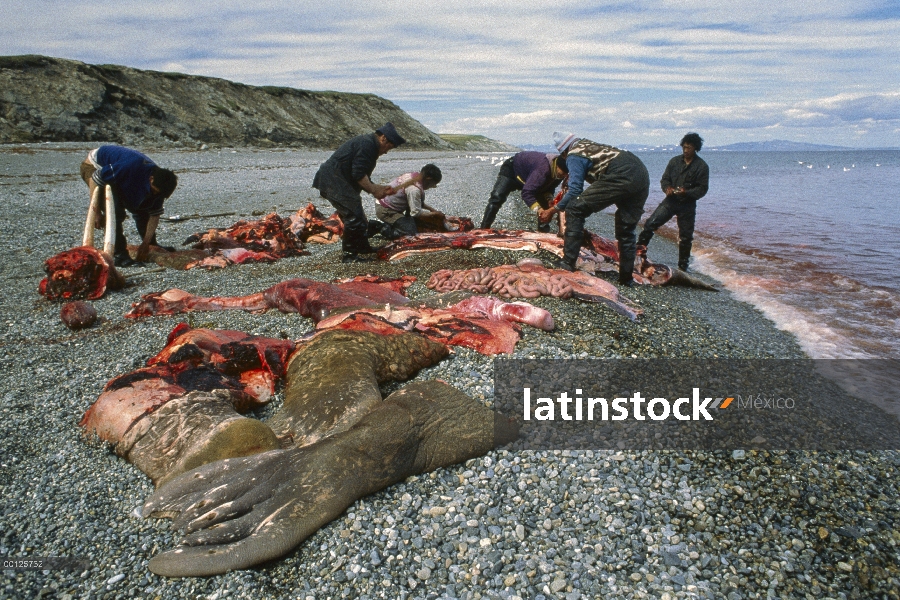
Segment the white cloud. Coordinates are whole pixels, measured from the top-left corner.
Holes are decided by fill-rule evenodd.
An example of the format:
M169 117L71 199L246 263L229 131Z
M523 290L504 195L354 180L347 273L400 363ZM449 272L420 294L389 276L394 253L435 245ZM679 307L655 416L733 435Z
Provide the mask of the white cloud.
M543 143L549 131L561 127L624 142L680 136L685 128L710 130L732 142L778 125L790 133L823 135L828 141L857 139L856 125L866 120L867 139L878 145L898 145L894 115L900 113L900 70L895 57L900 19L857 16L878 14L879 2L861 0L856 3L803 1L780 5L757 5L740 0L599 4L498 0L476 3L453 0L416 2L344 3L232 0L209 3L163 0L152 5L132 0L102 5L81 0L8 1L0 4L0 54L38 53L82 60L221 77L252 84L376 93L392 100L432 129L479 132L517 143Z

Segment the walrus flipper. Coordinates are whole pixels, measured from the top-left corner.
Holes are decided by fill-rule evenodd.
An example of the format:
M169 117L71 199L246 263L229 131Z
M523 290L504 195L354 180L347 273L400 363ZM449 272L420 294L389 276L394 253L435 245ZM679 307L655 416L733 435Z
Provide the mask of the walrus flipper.
M174 525L190 532L178 547L153 558L148 567L155 573L171 577L211 575L248 567L282 556L344 511L358 499L414 475L483 455L501 441L495 438L495 417L494 412L445 383L431 381L412 384L388 397L352 427L305 447L269 451L254 456L217 461L179 476L155 492L144 506L143 515L178 515Z
M366 332L333 330L321 333L291 357L287 370L284 403L281 410L267 423L278 436L296 446L306 445L350 427L382 400L378 384L390 381L400 381L410 378L421 369L437 363L450 352L447 347L416 334L408 333L387 336Z

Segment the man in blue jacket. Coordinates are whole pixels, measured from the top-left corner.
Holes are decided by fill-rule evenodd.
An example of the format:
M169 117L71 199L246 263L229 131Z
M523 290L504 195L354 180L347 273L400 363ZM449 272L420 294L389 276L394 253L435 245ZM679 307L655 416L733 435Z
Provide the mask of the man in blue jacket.
M669 161L661 180L661 187L666 196L645 223L643 230L638 239L638 253L646 253L646 248L658 228L675 216L679 232L679 269L686 271L689 265L696 215L696 202L707 193L709 186L709 169L707 163L696 154L702 148L703 140L697 133L688 133L681 139L682 154L674 157Z
M555 154L548 154L532 151L522 151L502 163L481 222L480 229L490 228L497 214L511 192L521 189L521 199L535 213L547 208L557 186L568 173L565 160L560 158ZM549 222L545 223L538 222L538 232L550 232Z
M615 204L615 234L619 248L619 283L626 286L633 286L633 272L636 253L635 230L642 214L644 205L649 194L649 175L645 166L639 158L630 152L611 146L577 138L572 134L556 132L554 138L557 148L566 159L569 175L568 190L557 206L542 212L539 216L546 221L554 211L564 211L566 218L564 242L564 258L555 263L557 268L574 271L584 236L584 222L589 215ZM591 184L584 190L585 182Z
M92 150L81 166L80 174L88 186L92 199L95 188L110 185L113 191L116 224L114 254L114 265L121 267L133 266L136 262L129 257L122 223L127 218L126 210L131 213L142 240L137 252L137 261L141 262L147 259L150 245L158 245L155 236L165 200L173 193L177 185L177 176L172 171L158 167L150 158L135 150L120 146L108 145Z
M367 238L368 220L362 205L361 191L365 190L377 199L382 199L392 191L390 187L374 184L370 177L376 165L378 157L406 142L391 123L387 123L373 133L356 136L339 147L327 161L321 165L314 178L313 187L319 190L321 196L329 201L342 219L344 231L342 238L343 262L355 262L365 260L358 255L375 252Z

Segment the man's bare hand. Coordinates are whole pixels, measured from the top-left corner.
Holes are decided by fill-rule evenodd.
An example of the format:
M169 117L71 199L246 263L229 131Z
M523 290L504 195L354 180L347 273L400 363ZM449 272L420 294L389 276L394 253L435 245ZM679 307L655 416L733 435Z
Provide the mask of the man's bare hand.
M143 243L138 247L136 254L135 260L139 262L146 262L149 256L149 244Z
M546 224L550 222L553 216L557 211L553 208L538 210L538 220L539 224Z

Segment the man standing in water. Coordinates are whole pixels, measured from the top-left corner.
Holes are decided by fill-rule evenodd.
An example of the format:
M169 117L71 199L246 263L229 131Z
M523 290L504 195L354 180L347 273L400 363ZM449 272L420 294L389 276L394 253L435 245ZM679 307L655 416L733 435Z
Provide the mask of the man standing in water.
M556 132L553 137L558 150L565 159L569 176L568 191L556 206L540 212L539 218L546 222L554 212L564 211L566 219L564 242L564 257L555 264L556 268L574 271L584 236L584 222L587 217L612 205L616 205L615 220L615 234L619 247L619 283L626 286L633 286L633 273L635 257L635 230L643 211L643 207L649 193L649 177L646 167L639 158L630 152L584 139L578 139L572 134ZM591 185L584 190L585 182Z
M647 247L656 230L675 216L679 232L679 253L678 268L684 271L688 270L695 224L696 202L707 193L709 185L709 169L707 163L697 155L703 145L703 139L696 133L688 133L681 139L682 155L673 157L669 162L661 179L661 187L666 196L646 222L638 240L638 254L646 255Z
M370 178L379 157L406 142L389 121L373 133L357 136L346 142L320 167L314 178L313 187L319 190L321 196L329 201L342 219L344 230L342 238L343 262L355 262L364 261L358 254L369 254L374 252L366 236L368 221L362 205L361 191L365 190L379 200L392 192L391 187L374 184Z

